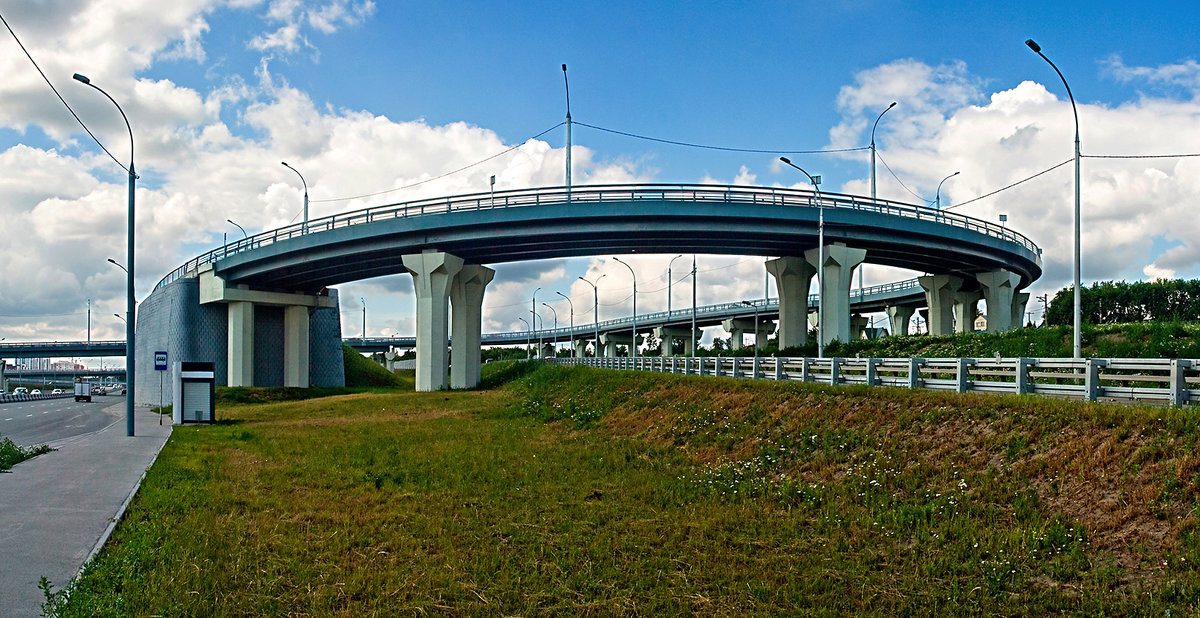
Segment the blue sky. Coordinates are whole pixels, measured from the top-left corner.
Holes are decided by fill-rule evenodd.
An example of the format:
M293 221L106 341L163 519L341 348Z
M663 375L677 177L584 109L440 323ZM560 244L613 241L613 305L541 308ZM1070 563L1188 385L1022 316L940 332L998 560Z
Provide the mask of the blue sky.
M60 91L119 157L128 151L124 129L110 104L69 77L84 72L122 102L134 126L139 155L139 297L172 267L240 232L224 222L229 217L253 232L285 224L299 211L300 189L281 159L305 171L316 217L354 207L483 189L492 173L501 189L561 183L564 137L560 127L509 156L439 181L369 200L317 202L401 186L481 160L560 123L565 111L561 63L569 66L574 121L664 139L720 146L783 151L866 146L874 117L895 99L876 136L881 157L880 196L910 202L930 201L939 179L961 170L942 190L943 205L965 202L1070 158L1073 127L1065 92L1054 71L1022 43L1032 36L1067 76L1079 104L1085 154L1143 154L1200 152L1200 76L1193 39L1199 12L1190 4L1042 3L835 2L684 3L421 3L349 0L182 0L165 9L152 0L24 2L0 0L0 11ZM0 216L9 222L0 251L0 335L12 340L83 339L87 298L100 316L124 311L123 281L104 258L124 256L122 171L83 135L6 31L0 32L0 62L8 79L0 88ZM1197 275L1200 251L1194 242L1198 160L1085 160L1085 280ZM776 164L777 153L734 153L670 146L575 126L575 182L707 182L802 186L791 169ZM1064 168L960 210L992 221L1000 214L1046 249L1046 275L1030 291L1051 294L1069 280L1071 172ZM485 302L485 330L515 330L535 286L583 300L592 293L575 276L599 277L613 265L601 257L502 266ZM342 286L346 334L359 335L359 297L368 301L368 334L412 333L411 283L403 275ZM762 295L761 259L702 257L701 269L721 273L702 286L700 302L722 302ZM866 194L865 152L791 157L824 180L823 189ZM626 276L614 269L601 292L601 319L629 313ZM638 260L639 288L665 288L666 255ZM639 312L666 308L665 292L638 296ZM869 266L867 285L912 275ZM92 326L94 338L121 337L116 318ZM687 284L676 285L676 305L691 301Z

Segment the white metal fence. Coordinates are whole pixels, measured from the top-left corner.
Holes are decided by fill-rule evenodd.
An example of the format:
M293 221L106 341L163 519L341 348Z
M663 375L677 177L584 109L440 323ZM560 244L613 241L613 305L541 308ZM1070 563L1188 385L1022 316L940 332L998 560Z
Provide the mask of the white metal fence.
M562 365L581 365L610 369L811 382L836 385L888 386L962 392L982 392L1044 395L1090 401L1109 401L1133 403L1156 403L1180 406L1200 402L1200 361L1192 359L934 358L835 358L715 357L640 357L634 358L557 358L552 361Z

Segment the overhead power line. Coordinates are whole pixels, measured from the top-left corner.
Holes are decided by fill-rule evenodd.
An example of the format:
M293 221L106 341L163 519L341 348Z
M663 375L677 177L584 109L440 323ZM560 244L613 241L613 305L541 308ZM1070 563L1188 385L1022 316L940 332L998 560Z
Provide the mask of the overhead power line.
M50 88L79 124L104 152L128 174L130 174L129 169L106 148L91 131L82 120L65 100L48 78L20 40L6 20L0 14L0 19L19 46Z
M1017 186L1023 183L1041 176L1074 161L1075 159L1071 158L1038 173L991 192L960 203L945 207L943 210L948 210L969 204L973 202L981 200Z
M601 131L637 139L678 146L693 148L733 152L768 154L821 154L851 152L869 150L869 147L860 147L841 149L803 150L769 149L756 149L709 145L670 140L648 136L602 127L581 122L575 120L573 124Z

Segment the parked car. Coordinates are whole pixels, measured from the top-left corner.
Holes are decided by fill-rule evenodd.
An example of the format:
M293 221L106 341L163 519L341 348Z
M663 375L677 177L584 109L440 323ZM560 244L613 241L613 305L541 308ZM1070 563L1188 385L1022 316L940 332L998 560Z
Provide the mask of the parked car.
M53 389L51 394L57 395L59 394L63 394L63 390L60 388L57 388Z
M30 393L26 387L16 387L13 392L13 395L27 395Z
M31 395L40 395L42 394L40 390L41 389L35 389L30 392Z

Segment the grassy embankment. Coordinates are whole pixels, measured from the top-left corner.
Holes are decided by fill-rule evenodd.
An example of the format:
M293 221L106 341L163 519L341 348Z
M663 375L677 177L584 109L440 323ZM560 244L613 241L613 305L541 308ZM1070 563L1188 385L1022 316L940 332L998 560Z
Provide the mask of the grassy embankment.
M1195 510L1200 472L1197 413L1188 410L1108 406L1041 399L855 388L545 367L534 370L508 364L510 385L474 392L355 394L296 402L223 406L220 425L176 429L112 540L73 592L66 615L157 615L671 614L1079 615L1188 615L1200 608L1200 552Z

